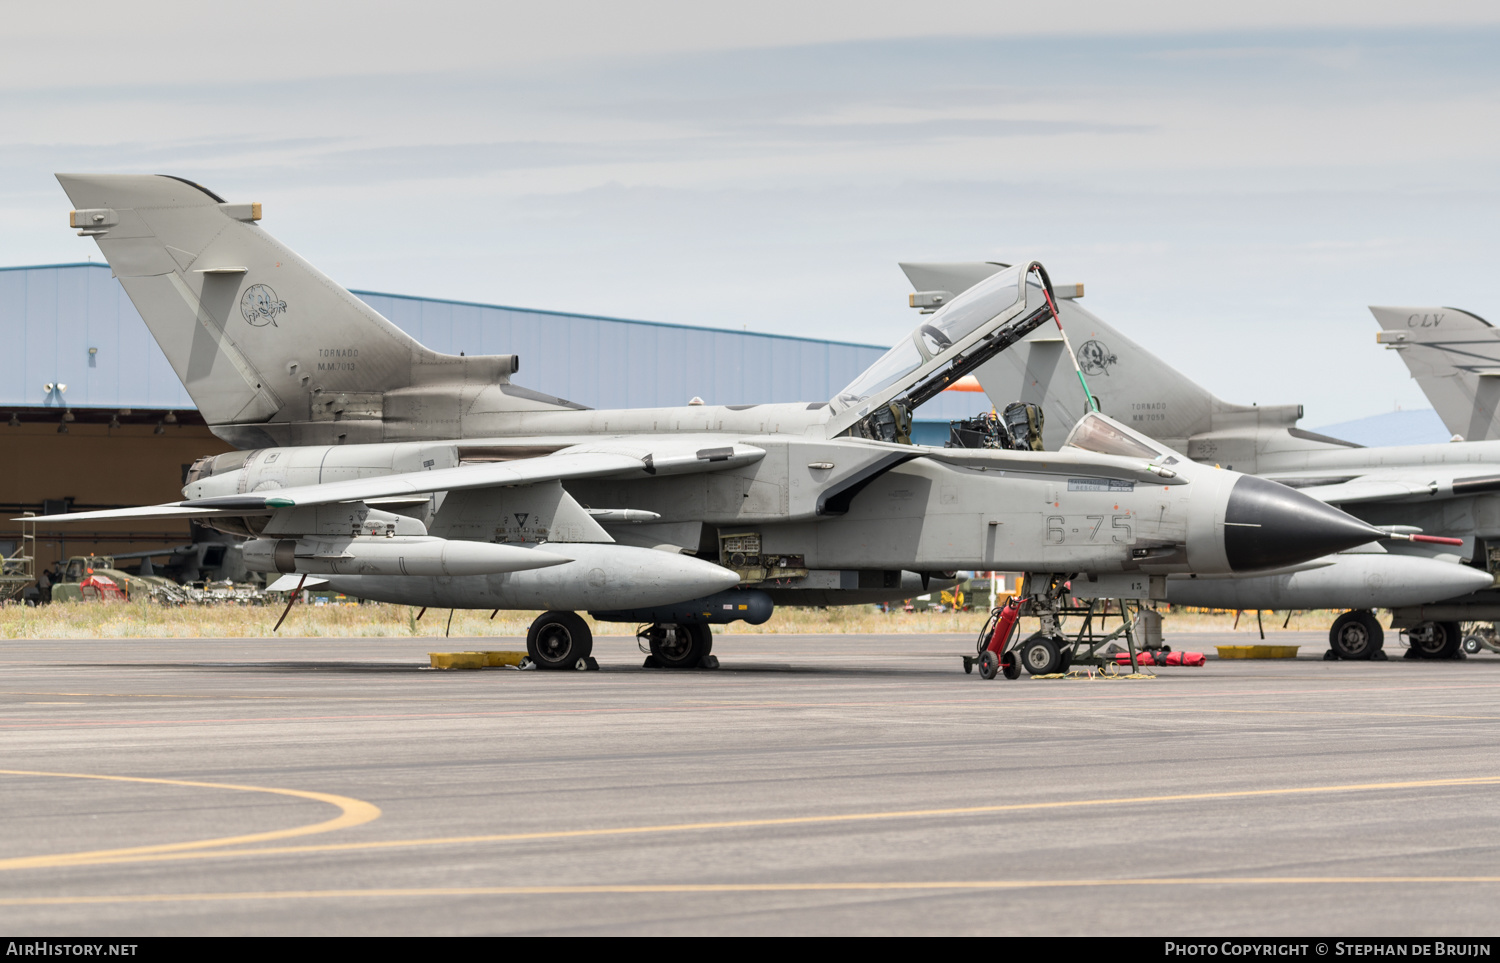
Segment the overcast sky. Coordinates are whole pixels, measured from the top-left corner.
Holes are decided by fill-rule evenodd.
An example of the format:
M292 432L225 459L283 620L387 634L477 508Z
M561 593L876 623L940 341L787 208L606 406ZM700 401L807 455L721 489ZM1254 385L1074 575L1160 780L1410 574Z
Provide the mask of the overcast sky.
M1251 5L1076 3L802 3L698 3L259 3L251 5L72 3L53 11L8 8L0 53L0 265L79 261L98 250L65 228L67 200L50 176L56 170L172 173L198 181L231 200L264 202L262 225L348 287L885 344L914 324L897 260L1044 260L1056 281L1085 281L1087 306L1231 402L1304 402L1310 426L1426 403L1396 357L1377 347L1366 304L1449 304L1499 321L1500 4L1262 2Z

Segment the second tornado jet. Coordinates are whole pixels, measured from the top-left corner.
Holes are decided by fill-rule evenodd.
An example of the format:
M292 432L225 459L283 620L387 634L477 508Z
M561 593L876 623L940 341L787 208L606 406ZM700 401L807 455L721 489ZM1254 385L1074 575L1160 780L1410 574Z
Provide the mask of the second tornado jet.
M541 667L573 667L588 657L593 640L577 609L607 620L643 623L657 665L697 665L712 644L707 624L767 617L775 599L839 603L906 595L902 572L938 578L962 568L1036 572L1042 607L1059 605L1060 575L1238 573L1291 564L1384 537L1386 533L1279 484L1195 463L1099 413L1081 419L1060 451L932 449L909 443L910 414L923 402L1054 317L1055 300L1044 268L1034 261L1000 272L947 303L834 398L806 403L595 411L514 385L515 356L454 357L427 350L263 231L259 204L231 204L191 182L159 176L59 175L76 207L71 223L95 240L215 433L243 450L195 463L180 502L47 520L184 517L247 537L246 563L260 571L324 575L335 589L368 599L448 607L547 609L528 633L528 650Z
M1414 654L1442 659L1456 653L1461 639L1457 623L1438 619L1465 618L1460 609L1424 610L1424 604L1490 587L1490 572L1462 562L1485 555L1474 539L1500 536L1500 496L1485 493L1500 490L1500 446L1448 445L1367 448L1299 429L1300 405L1246 406L1221 401L1075 302L1061 303L1061 324L1071 335L1102 409L1196 460L1275 479L1409 538L1366 546L1271 573L1230 579L1178 576L1167 581L1167 599L1175 603L1237 609L1347 608L1330 629L1330 650L1342 659L1366 659L1380 654L1384 633L1371 608L1393 608L1396 626L1407 626ZM982 367L976 375L992 402L1015 397L1047 406L1049 444L1058 444L1086 410L1056 332L1040 329L1011 351ZM916 290L912 305L951 296L1004 268L994 263L901 264Z

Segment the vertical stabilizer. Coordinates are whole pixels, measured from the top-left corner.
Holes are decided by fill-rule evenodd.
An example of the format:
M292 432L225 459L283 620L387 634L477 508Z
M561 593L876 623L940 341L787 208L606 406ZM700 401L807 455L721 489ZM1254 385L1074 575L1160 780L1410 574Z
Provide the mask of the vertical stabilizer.
M205 419L219 436L238 446L379 441L394 430L412 438L423 429L411 412L447 411L453 432L462 431L461 417L481 390L498 399L486 407L498 418L511 409L573 406L511 388L508 379L517 366L515 356L449 356L430 351L260 228L259 203L229 203L200 185L165 175L58 174L58 180L76 207L69 219L80 235L93 238Z
M1078 361L1101 412L1196 460L1254 473L1257 462L1269 452L1311 448L1348 447L1349 443L1313 434L1294 427L1303 413L1300 405L1255 406L1225 403L1077 303L1083 285L1053 285L1061 293L1057 305L1061 322L1078 356ZM1016 400L1041 405L1045 414L1044 445L1049 450L1057 449L1088 409L1062 338L1053 325L1043 325L1009 350L998 355L976 370L976 378L998 410ZM986 276L1000 269L997 265L977 262L970 264L900 265L915 286L946 282L954 286L975 275Z
M1222 402L1076 303L1073 298L1063 297L1057 302L1062 323L1078 355L1078 360L1102 412L1181 451L1186 449L1187 439L1210 428L1212 408ZM975 376L991 401L999 410L1015 400L1042 405L1046 416L1044 442L1047 449L1056 450L1088 409L1060 333L1049 323L978 369ZM899 264L917 291L933 291L952 297L1005 266L994 262L950 262ZM1069 285L1059 290L1080 290L1081 286Z
M1500 439L1500 331L1477 315L1454 308L1431 307L1370 306L1370 310L1381 327L1376 340L1398 353L1450 432L1469 441Z
M1102 412L1178 450L1186 450L1188 438L1210 429L1212 410L1224 403L1073 301L1061 300L1057 303L1061 322L1077 352L1079 365ZM1060 446L1075 423L1086 413L1086 404L1061 336L1053 326L1043 326L1009 352L1002 353L975 373L992 402L1001 407L1016 400L1042 404L1046 413L1046 445L1050 450Z
M203 187L164 175L57 175L75 208L70 223L95 241L207 421L210 425L265 422L301 404L305 418L309 390L318 385L325 391L376 391L408 384L416 342L261 229L259 204L229 204Z

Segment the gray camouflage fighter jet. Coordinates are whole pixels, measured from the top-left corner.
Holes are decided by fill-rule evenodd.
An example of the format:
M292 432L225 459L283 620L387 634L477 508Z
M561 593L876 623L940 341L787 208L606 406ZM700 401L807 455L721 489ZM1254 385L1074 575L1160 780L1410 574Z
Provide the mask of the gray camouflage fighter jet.
M832 400L803 403L595 411L512 384L516 356L452 357L424 348L262 230L260 205L229 203L191 182L163 176L58 175L75 206L71 224L96 242L215 433L243 450L197 461L178 503L46 518L45 523L124 518L187 518L247 537L243 556L252 570L324 577L337 589L359 597L424 606L544 609L527 636L530 655L542 667L574 667L586 662L593 642L579 609L605 620L643 623L657 665L693 666L709 653L709 623L766 619L778 599L830 604L909 594L903 571L921 579L973 568L1031 571L1043 607L1060 604L1060 574L1146 576L1182 572L1223 574L1290 565L1388 534L1282 485L1193 463L1106 416L1085 416L1059 452L925 448L909 444L910 411L1053 316L1051 284L1036 261L1001 271L945 305Z
M1500 608L1485 595L1469 595L1493 585L1484 543L1500 534L1500 444L1367 448L1300 429L1301 405L1247 406L1222 402L1069 298L1060 302L1061 326L1078 346L1079 361L1100 407L1134 429L1196 460L1274 479L1389 530L1414 535L1412 539L1371 544L1265 574L1227 577L1172 575L1165 595L1174 603L1238 609L1348 608L1330 628L1331 650L1342 659L1370 658L1381 650L1383 630L1369 609L1392 608L1395 627L1407 626L1414 653L1431 658L1452 657L1461 641L1457 620L1500 617ZM1047 416L1046 448L1057 446L1085 413L1085 404L1057 331L1040 327L1018 346L980 367L975 374L991 400L1015 398L1045 406ZM901 264L917 292L910 297L914 308L950 299L1006 267L995 263ZM1468 598L1464 605L1428 605L1459 596ZM1432 537L1462 539L1462 546L1443 545Z

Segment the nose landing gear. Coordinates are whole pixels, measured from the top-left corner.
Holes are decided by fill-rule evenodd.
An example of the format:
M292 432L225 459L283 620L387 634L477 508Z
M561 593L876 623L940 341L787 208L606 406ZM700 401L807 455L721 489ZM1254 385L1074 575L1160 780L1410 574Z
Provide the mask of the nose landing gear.
M1111 601L1102 599L1068 601L1067 576L1028 576L1021 593L1003 607L994 609L976 641L976 655L963 657L964 671L969 674L977 663L982 679L991 680L1002 674L1008 679L1017 679L1023 667L1032 676L1048 676L1067 672L1075 663L1103 667L1114 662L1100 654L1104 646L1122 638L1128 647L1132 672L1137 672L1135 633L1127 600L1118 600L1119 610L1110 613ZM1038 617L1042 629L1018 642L1012 642L1020 616ZM1082 616L1084 621L1076 633L1063 634L1060 619L1065 616ZM1116 630L1101 635L1105 617L1119 617L1121 624ZM1032 594L1033 579L1047 579L1041 593Z

